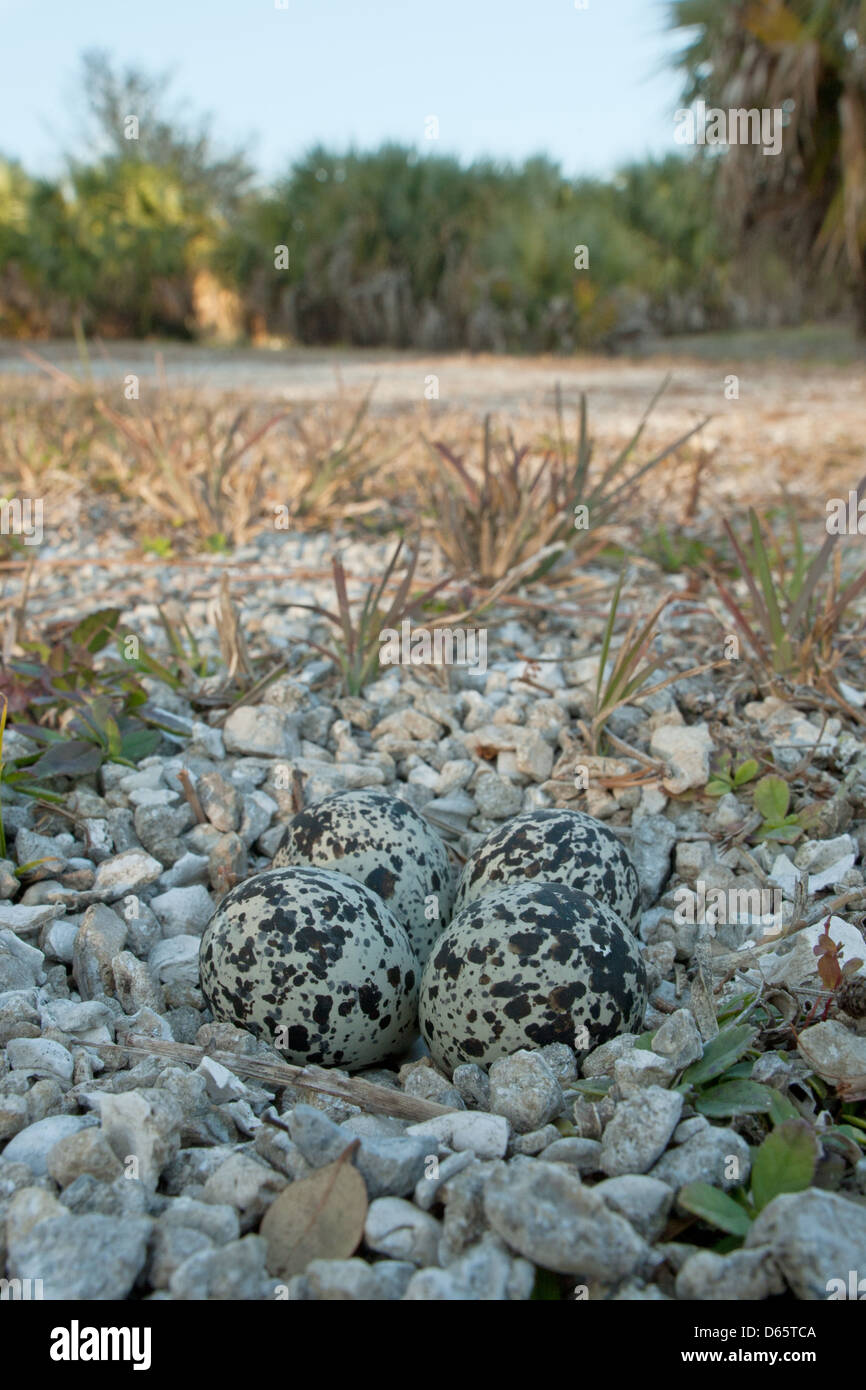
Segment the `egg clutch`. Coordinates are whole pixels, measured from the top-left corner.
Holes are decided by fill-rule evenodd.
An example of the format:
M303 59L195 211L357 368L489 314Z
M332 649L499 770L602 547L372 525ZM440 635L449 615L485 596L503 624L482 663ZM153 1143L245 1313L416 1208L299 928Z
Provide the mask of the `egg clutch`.
M487 1064L520 1048L562 1042L583 1051L625 1031L639 1031L646 1006L646 973L636 937L641 905L637 873L622 843L609 828L580 811L545 809L523 813L500 826L475 849L455 886L445 846L425 819L409 804L383 790L370 788L331 795L292 818L270 870L254 875L225 895L203 934L200 952L201 986L215 1019L232 1023L270 1042L292 1062L358 1070L404 1053L420 1030L437 1067L450 1075L460 1062Z

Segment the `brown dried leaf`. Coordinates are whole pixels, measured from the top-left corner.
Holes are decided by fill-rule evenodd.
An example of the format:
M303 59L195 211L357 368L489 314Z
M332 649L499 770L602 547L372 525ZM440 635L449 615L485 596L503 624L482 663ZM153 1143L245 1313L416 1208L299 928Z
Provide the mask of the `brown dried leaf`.
M360 1141L354 1141L338 1159L312 1174L289 1185L272 1203L261 1223L260 1233L267 1243L267 1268L274 1277L283 1278L302 1272L313 1258L346 1259L353 1255L361 1241L368 1208L366 1188L363 1179L350 1160Z

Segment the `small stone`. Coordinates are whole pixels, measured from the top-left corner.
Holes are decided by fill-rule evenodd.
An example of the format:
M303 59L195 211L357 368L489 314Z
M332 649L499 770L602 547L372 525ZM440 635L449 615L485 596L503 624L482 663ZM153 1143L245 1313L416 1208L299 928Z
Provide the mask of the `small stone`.
M0 927L15 933L29 933L57 918L62 910L55 904L31 906L0 902Z
M670 876L671 868L671 853L676 841L676 828L666 816L649 814L642 817L633 827L632 837L628 843L629 853L637 871L640 884L641 904L645 911L657 902Z
M27 1126L29 1117L27 1101L24 1095L6 1094L0 1094L0 1143L12 1138Z
M632 1048L614 1062L614 1078L620 1094L624 1097L628 1097L639 1092L649 1085L668 1086L674 1079L677 1069L669 1059L649 1050Z
M130 1218L121 1223L101 1215L68 1216L42 1221L24 1238L9 1247L9 1275L14 1278L42 1280L43 1298L62 1301L126 1299L145 1264L152 1222L145 1218Z
M224 1245L237 1240L240 1234L238 1213L231 1205L205 1202L188 1196L179 1196L168 1201L159 1216L160 1227L175 1226L194 1229L203 1233L215 1244Z
M583 1060L581 1070L584 1077L589 1078L604 1076L613 1076L615 1061L633 1048L638 1035L627 1033L616 1036L593 1050Z
M554 1075L561 1086L565 1087L577 1079L577 1061L574 1050L566 1044L560 1043L551 1043L539 1049L539 1054Z
M148 1008L158 1013L164 1009L165 1003L162 991L155 986L147 965L130 951L122 951L112 959L112 968L115 985L115 995L121 1004L126 1014L130 1015L142 1008Z
M226 892L248 875L248 858L247 849L242 838L236 833L221 834L211 849L208 860L208 880L214 891L220 894Z
M156 1188L163 1170L179 1150L182 1112L178 1102L166 1092L151 1087L118 1094L99 1094L102 1129L108 1143L124 1166L132 1159L136 1160L133 1175L152 1191Z
M492 1174L484 1188L484 1208L491 1226L510 1248L540 1267L566 1274L580 1274L593 1279L614 1280L629 1276L644 1263L649 1250L626 1219L614 1212L565 1165L533 1159L516 1159L505 1170Z
M522 809L523 801L521 789L508 780L500 777L497 773L482 773L475 783L473 789L478 809L481 815L491 820L504 820L519 813Z
M554 1125L548 1124L537 1130L522 1134L515 1135L512 1141L512 1151L518 1154L531 1156L539 1154L561 1138L560 1134Z
M685 1261L675 1280L678 1299L699 1300L762 1300L785 1293L785 1284L771 1251L765 1248L752 1250L740 1249L723 1256L704 1250L698 1251Z
M701 1058L703 1051L703 1041L692 1013L687 1009L679 1009L668 1017L652 1037L652 1051L669 1059L677 1073Z
M651 737L650 751L669 765L670 774L662 779L662 787L671 795L678 795L692 788L703 788L709 779L710 771L709 760L714 744L706 723L691 725L664 724L654 730Z
M489 1109L490 1088L487 1074L482 1067L474 1063L458 1065L455 1069L451 1080L468 1107L485 1111Z
M243 1233L256 1226L273 1200L287 1185L286 1178L275 1171L259 1157L239 1150L225 1160L205 1182L202 1196L205 1201L230 1205L238 1211Z
M656 1241L664 1230L674 1195L666 1183L645 1175L628 1174L609 1178L596 1185L593 1190L608 1206L628 1219L636 1231L649 1243Z
M427 1120L411 1126L406 1131L407 1136L416 1136L442 1144L457 1152L470 1150L482 1159L503 1157L507 1150L510 1130L509 1121L503 1116L467 1111L454 1112Z
M436 1264L438 1260L438 1247L441 1230L441 1224L427 1213L420 1210L410 1202L396 1197L383 1197L372 1202L368 1211L364 1229L365 1244L372 1250L394 1259L405 1260L419 1266Z
M248 1301L265 1299L272 1294L273 1281L268 1279L265 1263L267 1248L265 1240L255 1235L246 1235L241 1239L216 1248L195 1253L176 1269L169 1282L169 1290L173 1298L180 1300L201 1301Z
M602 1142L601 1169L610 1176L645 1173L662 1154L679 1120L684 1099L680 1093L668 1091L656 1086L648 1086L619 1104L604 1131Z
M504 1116L518 1133L526 1133L540 1128L560 1113L564 1102L560 1085L550 1068L538 1052L522 1049L506 1057L498 1059L491 1065L489 1072L491 1112Z
M590 1174L600 1171L601 1142L597 1140L583 1137L559 1137L545 1148L541 1156L545 1162L563 1163L575 1169L581 1174Z
M30 988L45 981L44 956L42 952L20 940L13 930L0 927L0 993Z
M43 1077L52 1077L63 1083L71 1084L73 1071L73 1058L68 1049L57 1042L44 1038L16 1038L9 1041L6 1051L8 1063L11 1069L23 1072L26 1076Z
M255 756L260 754L270 758L297 759L301 752L297 728L298 717L275 705L261 703L256 705L246 705L233 710L227 718L223 727L223 738L227 752Z
M812 1301L826 1301L830 1296L850 1298L850 1270L862 1279L863 1252L866 1248L866 1205L832 1192L810 1187L807 1191L777 1196L758 1214L746 1237L745 1246L750 1250L768 1246L794 1298Z
M196 1255L213 1249L213 1242L202 1232L188 1226L157 1226L151 1242L147 1279L152 1289L158 1290L167 1288L172 1277L185 1261Z
M48 1154L57 1142L84 1129L97 1124L96 1116L53 1115L39 1120L23 1129L8 1143L2 1154L3 1162L25 1164L35 1176L44 1176L48 1173L47 1164Z
M127 929L123 920L108 907L102 904L94 904L87 909L76 937L73 956L73 975L83 1000L89 1000L116 993L111 960L126 946Z
M66 1188L77 1178L83 1174L89 1174L101 1181L110 1182L121 1175L124 1169L99 1128L87 1128L60 1140L52 1147L47 1156L47 1171L61 1188Z
M11 1197L6 1211L5 1230L6 1241L10 1247L25 1239L41 1221L67 1218L69 1214L53 1194L41 1187L33 1186L25 1186L17 1189Z
M215 905L207 889L201 884L184 887L175 887L153 898L150 905L161 922L164 939L187 936L201 936L215 909Z
M196 1070L204 1077L209 1098L216 1104L244 1098L247 1093L247 1085L226 1067L209 1057L204 1057Z
M151 855L141 850L130 849L100 863L97 868L93 891L107 902L112 902L139 891L157 880L162 872L162 864Z
M422 1210L429 1211L438 1199L442 1186L476 1160L470 1151L452 1154L440 1162L436 1161L436 1172L432 1175L422 1177L415 1186L413 1200Z
M228 782L217 772L201 775L196 782L196 791L201 805L210 823L223 833L237 831L240 824L243 808L243 802L239 790Z
M695 1133L683 1143L663 1155L651 1170L651 1176L660 1179L676 1190L691 1182L702 1181L727 1190L747 1182L751 1165L750 1150L745 1140L732 1129L709 1125Z

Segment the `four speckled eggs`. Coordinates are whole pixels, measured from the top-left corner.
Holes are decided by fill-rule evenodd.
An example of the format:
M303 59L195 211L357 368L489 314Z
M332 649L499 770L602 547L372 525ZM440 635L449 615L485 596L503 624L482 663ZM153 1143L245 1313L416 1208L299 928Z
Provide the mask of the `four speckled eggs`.
M646 1003L646 974L633 931L639 918L639 882L628 854L612 830L578 811L538 810L519 815L487 836L467 861L454 894L447 851L430 826L408 803L376 787L329 796L294 817L274 858L274 868L241 884L224 898L207 927L201 947L202 988L214 1016L268 1037L291 1061L356 1069L375 1064L409 1047L418 1022L436 1065L449 1072L462 1061L489 1063L519 1048L561 1041L579 1049L640 1026ZM454 898L454 917L443 931Z

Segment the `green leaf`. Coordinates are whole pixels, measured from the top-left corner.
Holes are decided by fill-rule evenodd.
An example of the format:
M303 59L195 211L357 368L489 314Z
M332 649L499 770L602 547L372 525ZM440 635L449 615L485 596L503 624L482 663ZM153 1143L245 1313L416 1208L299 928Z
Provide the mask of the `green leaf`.
M743 762L736 770L734 774L733 781L735 786L739 787L750 781L757 775L759 768L758 762L752 758Z
M113 637L120 615L121 609L108 608L92 613L82 620L69 635L70 642L86 647L93 655L103 649Z
M649 1030L638 1037L633 1046L635 1050L652 1050L652 1043L655 1030Z
M711 778L705 788L705 794L712 796L722 796L731 790L731 784L716 778Z
M137 762L154 753L159 745L162 736L160 730L142 728L129 731L124 733L118 755L125 761Z
M723 1082L704 1091L695 1102L695 1107L701 1114L711 1117L724 1117L742 1114L754 1114L768 1112L772 1104L772 1088L749 1080L738 1079Z
M88 741L72 739L65 742L52 744L33 766L33 774L38 777L50 777L59 776L80 777L88 775L99 768L103 759L103 750Z
M683 1075L682 1081L691 1085L700 1085L721 1075L737 1062L752 1044L756 1036L755 1030L747 1024L725 1028L705 1045L702 1057L688 1068Z
M613 1083L613 1076L600 1076L596 1077L581 1079L571 1083L569 1089L574 1090L586 1095L605 1095Z
M800 1113L787 1095L775 1088L771 1088L773 1096L768 1113L773 1125L777 1126L788 1120L800 1119Z
M787 814L790 801L790 788L783 778L770 774L760 779L754 789L754 804L769 826L779 826Z
M783 1121L770 1133L757 1150L752 1164L751 1187L753 1200L759 1212L779 1194L803 1191L810 1186L820 1149L812 1126L803 1119Z
M747 1211L726 1193L704 1182L698 1181L686 1185L680 1189L677 1200L679 1205L708 1223L734 1236L743 1237L748 1233L752 1219Z

